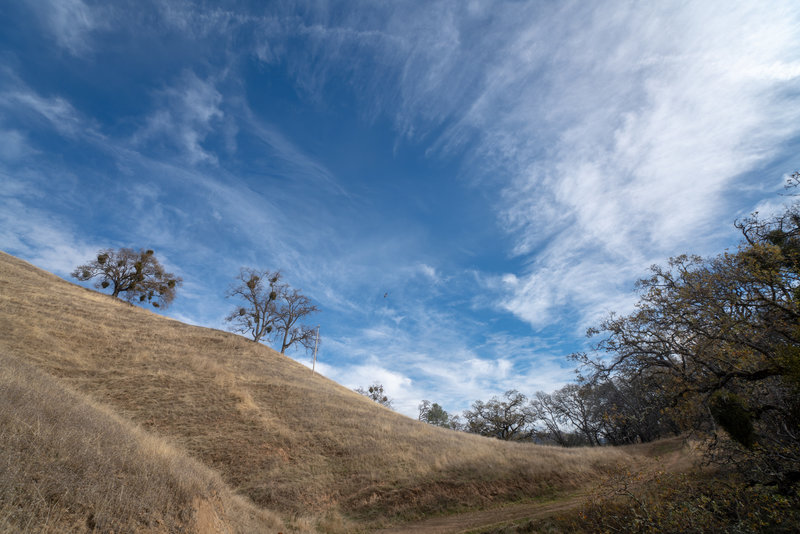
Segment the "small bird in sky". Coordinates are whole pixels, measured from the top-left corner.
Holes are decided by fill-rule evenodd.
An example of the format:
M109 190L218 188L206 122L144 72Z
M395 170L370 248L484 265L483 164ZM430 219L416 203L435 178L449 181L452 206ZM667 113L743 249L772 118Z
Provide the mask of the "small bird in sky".
M388 292L386 292L383 297L386 298L388 297Z

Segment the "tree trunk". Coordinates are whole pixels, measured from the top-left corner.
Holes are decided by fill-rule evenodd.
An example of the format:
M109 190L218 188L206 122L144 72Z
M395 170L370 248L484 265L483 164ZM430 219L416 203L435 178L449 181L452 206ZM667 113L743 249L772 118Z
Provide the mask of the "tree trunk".
M284 354L286 347L287 349L287 343L286 345L288 334L288 327L284 332L284 334L282 342L281 354Z

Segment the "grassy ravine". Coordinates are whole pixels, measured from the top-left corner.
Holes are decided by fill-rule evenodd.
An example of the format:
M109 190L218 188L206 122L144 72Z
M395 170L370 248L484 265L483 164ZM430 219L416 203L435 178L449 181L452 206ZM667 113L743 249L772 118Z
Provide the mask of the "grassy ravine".
M566 449L504 442L432 427L392 412L264 346L226 332L183 324L65 281L7 254L0 253L0 350L4 393L29 382L35 385L35 400L23 402L2 395L0 466L19 465L19 474L35 481L27 485L0 476L0 527L14 532L24 517L33 517L29 531L121 531L101 522L106 506L120 506L130 531L235 532L242 517L251 522L243 531L355 532L435 514L446 514L570 490L596 479L616 465L634 463L637 457L618 449ZM57 463L65 474L42 499L28 498ZM196 518L214 513L220 524L207 531L197 526ZM117 505L98 497L120 493ZM34 433L28 426L35 419L39 425Z

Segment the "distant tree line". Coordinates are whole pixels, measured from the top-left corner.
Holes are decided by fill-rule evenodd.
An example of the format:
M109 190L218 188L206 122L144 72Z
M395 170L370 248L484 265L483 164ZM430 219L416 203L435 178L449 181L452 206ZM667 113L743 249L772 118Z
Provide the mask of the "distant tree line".
M424 399L419 406L419 420L436 425L504 440L522 440L568 447L579 446L618 445L651 441L666 436L681 433L681 428L665 411L666 401L646 392L645 384L610 380L597 384L569 384L552 393L538 392L530 398L514 389L487 401L477 400L459 416L451 416L439 405Z
M231 323L231 330L251 337L256 342L267 340L276 342L281 354L294 345L308 349L312 348L316 341L316 329L302 323L305 318L320 310L305 295L283 282L281 272L262 271L243 267L225 296L237 298L242 302L225 319ZM128 248L99 250L94 260L78 266L71 275L81 281L97 280L95 287L99 289L110 289L112 296L133 303L148 303L157 308L167 307L175 299L178 289L183 283L181 278L165 270L151 249L136 250Z

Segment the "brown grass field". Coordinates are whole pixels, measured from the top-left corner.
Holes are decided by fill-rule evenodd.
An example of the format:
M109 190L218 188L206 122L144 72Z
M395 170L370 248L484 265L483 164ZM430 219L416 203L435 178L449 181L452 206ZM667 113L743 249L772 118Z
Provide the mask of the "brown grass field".
M574 492L614 469L642 462L643 449L566 449L500 441L426 425L386 409L264 346L227 332L187 325L70 283L0 251L0 530L7 532L365 532L434 516L444 516Z

